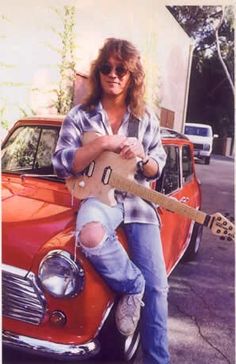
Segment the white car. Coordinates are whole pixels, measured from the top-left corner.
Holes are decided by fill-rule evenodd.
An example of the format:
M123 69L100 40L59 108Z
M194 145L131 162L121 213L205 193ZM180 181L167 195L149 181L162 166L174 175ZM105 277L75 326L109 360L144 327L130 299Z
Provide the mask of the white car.
M198 158L203 159L205 164L209 164L212 151L213 141L214 137L213 135L212 128L210 125L197 123L186 123L185 125L185 129L184 134L190 139L194 146L194 156Z

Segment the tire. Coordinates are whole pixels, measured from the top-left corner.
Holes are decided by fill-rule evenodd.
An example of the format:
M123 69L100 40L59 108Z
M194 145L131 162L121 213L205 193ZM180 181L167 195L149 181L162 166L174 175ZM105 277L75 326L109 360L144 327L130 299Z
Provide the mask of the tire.
M140 341L139 326L133 335L127 337L121 334L117 329L115 321L115 313L116 305L114 305L107 319L102 328L98 338L101 344L101 351L96 361L96 362L103 363L117 364L126 363L133 363L137 353L139 347Z
M193 228L189 245L186 250L182 259L185 262L195 260L198 253L202 237L203 229L203 225L196 223L194 223L194 227Z
M204 163L205 165L209 165L210 163L210 156L206 157L205 156Z

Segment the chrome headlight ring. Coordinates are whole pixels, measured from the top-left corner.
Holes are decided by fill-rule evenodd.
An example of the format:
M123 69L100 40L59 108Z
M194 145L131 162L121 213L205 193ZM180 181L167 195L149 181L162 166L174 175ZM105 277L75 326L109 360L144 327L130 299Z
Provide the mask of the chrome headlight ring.
M53 296L59 298L69 297L73 297L77 295L83 288L84 284L84 270L79 263L73 261L72 257L68 252L61 250L53 250L46 255L41 262L39 267L38 276L42 286L44 290L45 290Z

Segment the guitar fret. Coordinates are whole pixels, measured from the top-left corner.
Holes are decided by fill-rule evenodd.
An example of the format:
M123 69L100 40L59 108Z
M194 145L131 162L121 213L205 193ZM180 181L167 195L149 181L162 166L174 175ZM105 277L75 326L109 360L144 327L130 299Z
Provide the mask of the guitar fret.
M184 204L173 198L168 197L158 192L143 186L134 181L125 178L117 174L113 171L111 175L109 180L109 184L113 187L136 195L148 201L153 202L165 208L170 211L179 213L203 225L207 214L201 211L195 209L185 204Z
M114 195L114 190L116 189L136 195L146 200L156 204L170 211L178 213L207 227L211 230L213 234L229 239L234 239L234 225L220 213L216 213L212 215L207 214L183 203L172 197L160 193L148 187L142 185L133 179L134 174L136 170L136 160L129 160L121 159L119 155L113 152L105 151L93 163L86 176L74 177L67 178L66 184L73 196L82 199L92 196L96 197L102 202L111 206L115 206L117 202Z

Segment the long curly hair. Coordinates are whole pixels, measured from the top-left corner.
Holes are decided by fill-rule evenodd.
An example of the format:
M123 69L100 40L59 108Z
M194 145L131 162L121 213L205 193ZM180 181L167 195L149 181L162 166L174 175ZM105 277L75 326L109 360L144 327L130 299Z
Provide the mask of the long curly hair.
M89 78L89 93L83 103L84 107L88 110L92 111L101 99L102 95L102 90L100 82L99 68L105 63L106 63L110 56L114 56L119 59L130 72L130 83L125 101L127 106L129 106L133 115L139 118L143 116L145 110L144 93L145 92L144 81L145 76L139 53L133 44L126 40L112 38L108 38L103 46L100 50L97 59L92 63Z

